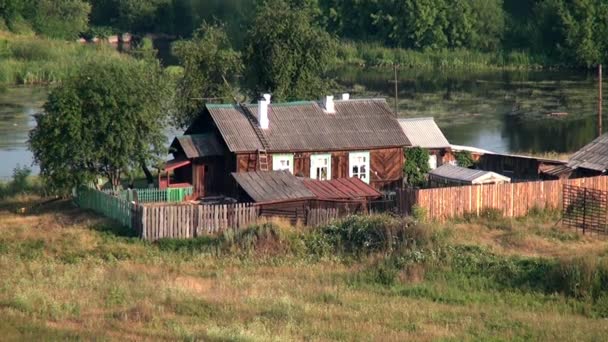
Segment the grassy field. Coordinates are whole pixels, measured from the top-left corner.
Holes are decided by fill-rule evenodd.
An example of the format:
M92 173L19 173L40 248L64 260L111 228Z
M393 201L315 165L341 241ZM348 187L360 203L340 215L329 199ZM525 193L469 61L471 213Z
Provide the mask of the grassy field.
M187 241L168 240L152 244L133 238L131 233L115 224L73 207L70 202L60 201L31 209L27 215L17 214L19 208L33 206L37 199L13 197L0 203L0 335L5 340L65 339L258 341L311 340L604 340L608 329L608 301L606 284L608 268L604 258L608 249L605 240L583 236L554 226L558 216L553 213L537 213L525 219L505 220L490 215L436 227L382 217L357 219L316 230L296 230L279 225L259 227L242 233Z

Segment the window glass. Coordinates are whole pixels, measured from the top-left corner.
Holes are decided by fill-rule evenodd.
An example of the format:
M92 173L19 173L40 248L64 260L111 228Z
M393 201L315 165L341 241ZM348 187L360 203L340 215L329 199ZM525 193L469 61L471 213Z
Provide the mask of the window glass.
M368 184L370 180L369 169L369 162L370 158L369 156L369 152L353 152L349 154L349 164L350 168L349 177L355 177L359 178Z
M311 157L311 173L310 171L311 178L321 180L327 180L331 179L331 155L327 154L313 154Z
M293 175L293 154L274 154L272 157L272 167L273 171L277 171L286 170L292 173Z

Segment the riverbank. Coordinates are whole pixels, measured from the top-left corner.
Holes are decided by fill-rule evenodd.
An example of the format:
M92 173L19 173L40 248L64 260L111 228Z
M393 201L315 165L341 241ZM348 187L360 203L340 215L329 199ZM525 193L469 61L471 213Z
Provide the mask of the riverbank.
M339 43L337 51L337 66L359 66L384 68L391 67L396 64L403 69L411 68L416 69L441 70L473 70L478 71L507 70L511 71L522 70L550 70L567 69L570 67L555 62L544 56L530 54L526 52L519 52L515 51L507 52L500 51L496 52L482 52L463 49L437 50L430 50L420 51L386 47L373 43L352 42L344 41Z
M105 44L85 44L44 38L32 35L17 35L0 30L0 86L54 84L66 78L81 64L95 59L122 58L131 58L120 53L113 47Z
M15 197L0 203L0 315L0 332L6 339L80 339L139 340L143 339L222 340L488 340L601 340L608 331L603 318L608 315L605 283L595 281L607 270L603 257L605 242L554 227L555 215L539 213L524 219L504 220L491 217L479 220L456 222L443 226L422 226L385 217L355 220L316 230L295 229L279 225L254 227L244 232L191 240L165 240L158 243L141 242L115 223L74 208L68 200L41 206L25 215L15 213L17 208L29 207L40 201L32 197ZM381 240L388 234L395 234L393 239Z

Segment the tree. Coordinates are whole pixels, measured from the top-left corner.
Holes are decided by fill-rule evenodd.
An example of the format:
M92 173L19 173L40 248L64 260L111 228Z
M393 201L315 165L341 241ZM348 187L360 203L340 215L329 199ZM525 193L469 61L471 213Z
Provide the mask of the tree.
M336 56L336 41L314 21L316 10L310 1L300 0L267 0L260 3L257 9L253 24L245 40L244 60L247 67L246 82L251 96L255 97L264 92L271 92L277 101L286 100L318 98L326 93L332 84L327 76Z
M561 22L561 29L563 36L563 46L562 50L566 58L574 59L581 65L592 66L601 63L607 59L608 47L608 3L603 0L583 0L573 1L553 0L556 4L558 15Z
M471 167L475 165L475 162L471 153L472 152L466 151L459 151L454 153L455 158L458 166L462 167L467 168Z
M32 25L35 31L52 38L75 39L88 28L88 18L91 8L88 2L81 0L36 0L33 9L34 16L31 19Z
M430 170L429 159L429 155L428 151L419 147L414 147L405 149L405 156L404 173L407 180L407 183L413 186L424 186L426 183L427 175Z
M64 194L71 188L94 180L101 176L106 176L114 187L118 187L122 176L127 175L143 164L156 163L161 155L166 154L164 130L166 115L165 91L167 87L159 64L146 61L120 59L84 64L75 75L53 90L44 106L44 113L36 117L37 126L30 134L30 146L36 163L40 165L41 175L56 192Z
M232 101L235 97L235 87L233 81L242 70L242 65L240 54L232 49L229 39L222 26L204 24L201 28L195 32L193 39L176 42L173 46L173 53L184 68L183 77L178 81L177 92L177 109L174 120L178 127L187 128L196 117L209 98L226 102Z

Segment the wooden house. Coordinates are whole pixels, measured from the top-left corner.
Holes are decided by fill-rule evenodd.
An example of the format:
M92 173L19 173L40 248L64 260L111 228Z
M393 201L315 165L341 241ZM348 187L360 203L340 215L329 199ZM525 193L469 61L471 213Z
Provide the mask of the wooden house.
M398 121L411 146L425 148L429 153L429 165L431 170L454 160L450 144L432 117L425 117L423 118L400 118Z
M201 114L186 131L184 136L176 138L172 145L173 161L168 162L160 182L161 187L187 183L192 184L197 198L216 194L233 195L236 187L231 173L258 171L286 170L294 175L320 180L356 177L379 190L401 185L403 175L403 147L411 145L384 99L350 99L346 95L339 101L328 95L322 102L308 101L281 103L271 103L270 95L266 95L255 104L207 104Z

